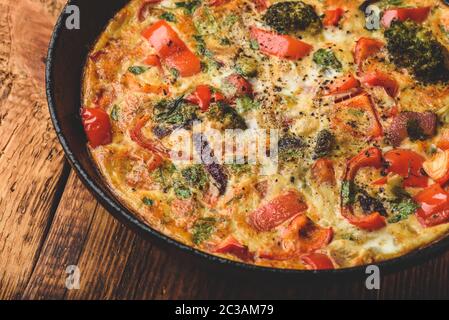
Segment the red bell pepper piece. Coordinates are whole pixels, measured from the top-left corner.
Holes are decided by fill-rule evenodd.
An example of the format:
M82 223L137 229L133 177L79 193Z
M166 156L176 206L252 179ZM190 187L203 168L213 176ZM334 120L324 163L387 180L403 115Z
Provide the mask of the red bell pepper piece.
M248 96L252 96L253 94L253 89L251 83L242 76L238 74L232 74L225 79L225 82L229 84L233 87L235 88L234 98L235 97L239 97L247 95Z
M435 184L425 189L415 196L414 199L420 206L416 213L418 220L422 225L426 227L430 227L449 222L449 193L445 190L438 184Z
M154 48L160 58L164 59L172 55L185 50L186 46L185 44L179 37L175 30L164 20L159 20L150 26L142 32L142 36L147 39Z
M383 136L383 129L378 117L377 112L371 99L368 94L361 94L347 100L341 102L336 105L337 108L346 108L361 109L367 112L371 119L371 127L367 133L366 133L368 137L373 138L377 138ZM337 124L345 127L348 131L354 131L351 127L342 122L340 119L336 118L335 120Z
M112 142L112 129L109 116L102 108L97 107L95 108L82 108L81 113L82 120L85 132L89 141L91 146L95 148L101 145L106 145Z
M148 65L157 67L161 67L161 63L159 57L156 55L149 55L144 61L144 63Z
M269 231L298 214L307 210L307 206L300 198L296 191L290 191L285 194L279 196L259 208L250 214L249 222L257 231Z
M182 77L188 77L198 73L201 71L201 64L199 60L179 37L175 30L164 20L160 20L153 24L142 32L143 37L147 39L154 48L164 64L168 64L168 67L176 69Z
M365 216L355 216L352 212L348 212L348 210L344 210L342 213L345 218L352 224L363 230L373 231L378 230L386 226L386 219L381 215L377 212L375 212Z
M323 25L326 26L338 26L339 22L343 16L344 14L344 10L341 8L335 8L337 9L326 10L324 14Z
M305 215L299 215L298 217L294 218L286 228L282 232L282 240L296 244L295 252L306 253L318 250L322 248L331 242L334 234L332 228L324 228L314 223Z
M322 184L326 184L335 185L335 173L333 161L329 159L322 158L318 160L317 160L312 167L312 176L318 183Z
M214 249L213 253L231 254L244 261L254 261L254 254L249 251L248 247L243 245L239 242L232 236L230 236L227 238L220 244Z
M188 77L192 76L201 72L201 63L199 59L188 49L172 55L164 59L164 61L167 66L178 71L181 77Z
M399 86L396 80L390 76L384 73L379 71L375 71L367 74L362 77L361 82L366 86L370 87L374 87L379 86L384 88L388 95L392 97L396 97L399 91Z
M340 94L352 92L353 90L355 94L360 88L360 81L355 78L353 74L349 74L347 75L342 77L335 80L333 80L333 82L327 86L326 94L329 95L335 95Z
M292 259L301 254L313 252L324 247L332 241L333 235L333 228L323 228L313 223L306 215L300 214L292 220L286 228L281 231L281 240L284 250L280 250L277 247L269 252L261 252L258 257L269 260L277 260L282 261Z
M294 37L287 35L281 35L273 32L260 29L253 27L251 29L251 38L257 41L262 52L269 55L273 55L278 57L287 59L292 60L298 60L306 56L310 53L313 48L312 46Z
M193 104L198 105L203 112L207 111L209 108L211 103L225 100L224 96L220 93L212 90L209 86L205 85L199 85L192 94L186 97L186 100Z
M316 225L312 225L300 231L299 252L305 253L310 252L321 249L332 241L334 233L332 228L323 228Z
M382 20L382 25L387 28L390 27L393 20L405 21L409 19L414 21L418 23L421 23L425 21L430 13L431 7L419 7L417 8L399 8L386 10L383 15Z
M362 37L357 41L354 52L354 56L356 64L360 66L363 61L367 59L367 58L376 54L383 48L384 44L384 43L378 40L370 38Z
M302 255L300 258L303 264L304 263L309 269L314 270L328 270L335 269L334 265L332 261L327 255L320 253L311 253L306 255Z
M160 143L146 137L144 135L141 130L149 119L149 116L144 116L138 120L134 128L130 131L130 135L131 139L135 142L141 147L163 158L168 158L169 154L168 150Z
M385 161L387 162L389 166L387 172L397 174L405 178L403 186L406 187L426 187L428 184L428 177L422 173L424 158L420 155L410 150L399 149L395 149L385 153L384 156Z
M387 177L383 177L373 182L372 185L375 185L379 186L387 184L388 180L388 178Z
M212 93L212 101L215 102L224 101L227 99L224 96L224 95L217 91L216 91Z
M382 151L374 146L363 151L349 161L344 176L344 181L353 181L357 173L362 168L367 167L382 168ZM360 216L355 216L351 205L344 205L343 198L341 200L342 207L341 210L342 215L352 224L362 229L372 231L377 230L386 226L386 219L377 212L371 213L370 215Z
M370 148L366 149L359 153L359 154L348 161L345 174L345 180L353 180L358 172L361 168L369 167L380 168L382 167L382 154L381 150L375 147Z
M198 105L202 111L207 111L209 108L212 98L212 93L210 87L206 85L199 85L193 93L185 99L191 103Z

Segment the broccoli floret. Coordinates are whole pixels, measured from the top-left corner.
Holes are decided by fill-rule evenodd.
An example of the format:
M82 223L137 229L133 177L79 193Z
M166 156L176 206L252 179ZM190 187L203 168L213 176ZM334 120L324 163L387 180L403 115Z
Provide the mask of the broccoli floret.
M342 204L345 206L355 205L358 200L360 207L364 213L368 213L377 212L383 216L387 216L387 212L382 201L377 198L370 195L362 188L353 181L343 181L341 187L341 192Z
M201 1L199 0L191 0L193 1L176 2L175 5L177 8L181 8L184 9L185 14L192 15L195 11L201 4Z
M212 234L215 230L216 219L212 217L207 217L205 218L201 218L196 221L193 226L191 231L192 235L192 239L194 243L198 245L205 241L209 239Z
M198 107L185 101L183 97L173 100L163 100L156 104L154 110L155 120L160 123L162 122L167 124L178 125L183 125L192 120L196 118L196 112Z
M420 206L411 198L406 198L396 202L391 203L391 208L394 215L388 219L389 224L390 223L396 223L406 219L411 215L415 213L418 208L419 210Z
M185 101L182 96L180 98L173 100L162 100L155 106L154 111L155 121L159 123L153 130L157 137L162 138L168 135L176 129L184 127L185 128L189 127L197 117L198 107Z
M174 186L174 190L175 194L178 199L188 199L192 197L192 191L188 187L183 184L179 182L176 182Z
M323 70L327 70L332 69L339 71L342 69L342 65L335 55L335 53L331 50L323 49L319 49L314 53L313 57L313 61L317 64L322 67Z
M397 21L393 21L390 27L386 30L384 34L387 40L387 48L389 52L390 59L397 67L406 68L420 81L424 83L434 83L442 81L449 81L449 72L447 62L447 51L435 38L431 32L411 20L404 21L406 22Z
M318 159L327 156L332 150L334 146L335 142L335 138L333 134L329 131L325 129L319 132L316 139L316 144L314 150L314 154L313 158Z
M362 191L358 198L359 203L364 213L368 213L377 212L384 216L387 216L387 212L383 204L379 199L372 197L366 192Z
M173 22L176 23L177 21L176 17L173 13L169 12L165 12L160 15L160 18L165 20L169 22Z
M258 70L258 64L257 60L251 57L245 56L240 54L237 58L235 68L238 73L245 77L253 77L257 75Z
M213 104L210 108L208 115L210 119L217 121L221 123L225 129L239 129L246 130L248 127L246 123L244 118L233 108L227 104L223 102L218 102L220 103Z
M289 161L296 160L301 154L301 149L305 146L301 138L293 134L289 133L281 138L278 143L279 155L280 159L285 161Z
M201 190L203 190L207 184L208 180L207 176L202 165L193 165L195 166L188 167L182 170L181 173L183 177L187 182L190 186L195 187Z
M279 2L269 7L263 18L264 22L280 33L296 33L299 31L309 30L313 33L319 32L322 28L322 24L320 19L313 6L306 4L301 1L288 1L286 2Z
M193 23L199 35L205 36L215 34L220 31L220 25L217 20L212 11L206 5L202 10L198 10L193 16Z
M239 113L243 113L256 109L260 106L259 102L256 101L247 95L236 99L236 109Z

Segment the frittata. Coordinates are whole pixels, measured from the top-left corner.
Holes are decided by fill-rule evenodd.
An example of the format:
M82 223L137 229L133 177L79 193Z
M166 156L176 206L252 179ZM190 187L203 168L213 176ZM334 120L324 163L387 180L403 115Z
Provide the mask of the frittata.
M441 0L390 0L374 1L328 0L281 1L273 0L132 0L111 21L92 49L85 68L81 114L92 158L113 192L140 219L156 230L178 241L208 253L244 263L287 269L322 269L345 268L385 261L424 247L447 236L449 231L449 77L449 3ZM256 149L264 161L251 161L252 138L264 132L268 134ZM189 153L179 156L181 132L187 138ZM241 141L251 141L243 150L236 147ZM240 156L240 161L226 158L229 153ZM214 139L207 130L226 138Z

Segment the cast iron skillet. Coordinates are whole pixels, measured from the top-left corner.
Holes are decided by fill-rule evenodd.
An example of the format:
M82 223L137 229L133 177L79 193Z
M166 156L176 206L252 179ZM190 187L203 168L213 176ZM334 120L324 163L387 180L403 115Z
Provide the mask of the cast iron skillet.
M346 269L323 271L289 270L261 267L235 262L207 254L173 240L148 226L134 216L132 212L122 205L118 200L109 190L97 171L87 152L86 141L79 114L81 97L81 84L83 70L89 50L110 20L118 10L128 3L128 0L93 1L89 0L70 0L67 5L76 5L80 8L81 16L81 30L68 30L65 25L67 15L64 9L56 24L49 46L46 69L46 88L50 114L58 137L68 160L85 185L96 198L114 217L146 238L158 239L171 244L183 250L225 266L227 270L230 267L255 273L292 275L310 278L344 275L359 276L365 273L366 267L358 267ZM389 272L424 261L441 252L449 246L449 237L424 249L416 251L398 258L377 264L383 272Z

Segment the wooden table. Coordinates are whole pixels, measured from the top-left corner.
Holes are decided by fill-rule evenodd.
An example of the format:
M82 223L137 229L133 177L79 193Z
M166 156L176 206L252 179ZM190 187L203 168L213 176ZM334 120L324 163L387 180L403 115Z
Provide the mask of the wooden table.
M64 0L0 0L0 236L0 299L206 299L357 298L449 298L449 252L422 265L382 277L381 290L367 291L363 279L315 281L258 277L245 273L235 273L220 269L171 248L143 240L116 221L101 207L83 186L65 160L49 119L44 91L44 67L47 45L54 22ZM74 264L80 269L80 290L68 290L65 285L67 276L66 267Z

